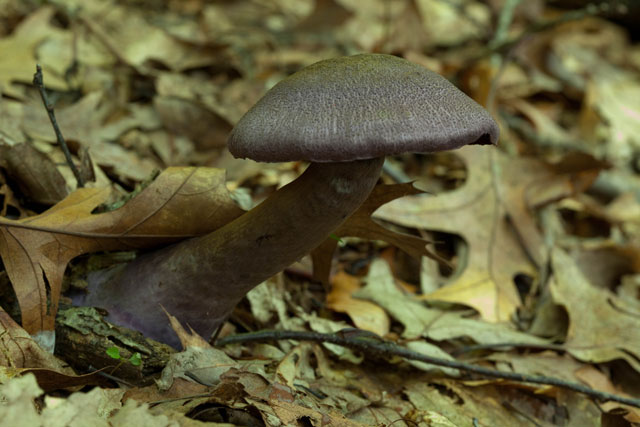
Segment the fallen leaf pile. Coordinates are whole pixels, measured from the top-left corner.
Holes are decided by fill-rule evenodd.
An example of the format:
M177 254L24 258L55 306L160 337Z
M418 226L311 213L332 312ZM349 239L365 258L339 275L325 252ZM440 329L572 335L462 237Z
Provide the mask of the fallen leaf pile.
M0 0L0 398L0 420L8 425L391 425L395 426L522 425L595 426L640 423L640 409L595 399L557 387L482 379L457 369L397 357L381 357L332 344L292 340L255 342L214 347L171 319L185 349L178 352L106 323L94 308L69 308L64 291L69 284L77 290L104 258L118 259L118 251L148 251L220 228L304 171L303 163L263 164L233 158L226 149L227 135L246 110L280 79L318 60L363 52L395 54L440 73L488 109L502 128L498 148L471 146L446 154L400 156L387 159L380 183L359 210L307 257L251 291L218 333L222 335L270 329L363 336L447 361L459 361L511 373L547 376L625 397L640 398L640 78L639 7L629 0L569 9L574 2L452 0L242 0L228 1L98 0L35 2ZM91 181L78 189L37 89L31 84L38 63L42 66L45 85L59 126L76 163ZM133 366L137 352L144 365Z

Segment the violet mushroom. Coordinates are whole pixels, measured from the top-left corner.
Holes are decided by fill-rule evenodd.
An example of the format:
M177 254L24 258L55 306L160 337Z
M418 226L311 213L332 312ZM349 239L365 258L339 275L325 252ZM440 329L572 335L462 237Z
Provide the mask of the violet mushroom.
M176 346L178 343L161 306L206 338L221 324L248 291L316 248L362 204L378 181L385 156L409 152L425 153L458 148L467 144L496 144L499 129L488 112L441 76L411 62L394 56L378 54L363 54L320 61L301 70L278 83L243 116L231 133L228 143L229 149L235 156L266 162L309 161L310 165L298 179L280 189L259 205L228 224L202 237L194 238L142 256L126 266L101 287L92 289L84 304L105 307L114 322L140 330L150 337Z

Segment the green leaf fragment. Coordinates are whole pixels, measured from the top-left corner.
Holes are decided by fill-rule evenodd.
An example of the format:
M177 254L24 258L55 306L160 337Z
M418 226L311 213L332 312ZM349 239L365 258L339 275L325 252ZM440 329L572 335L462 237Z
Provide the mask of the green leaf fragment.
M142 362L140 353L138 352L137 352L133 354L129 360L130 363L134 366L140 366Z
M115 347L109 347L106 351L107 355L114 359L119 359L121 358L119 348L114 346Z

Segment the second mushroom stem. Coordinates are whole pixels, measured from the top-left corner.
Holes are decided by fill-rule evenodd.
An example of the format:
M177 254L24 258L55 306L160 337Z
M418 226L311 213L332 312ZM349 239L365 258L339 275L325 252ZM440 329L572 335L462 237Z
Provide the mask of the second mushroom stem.
M114 322L140 330L149 337L177 346L178 341L170 327L161 306L206 338L216 329L248 291L302 257L318 246L365 201L379 178L384 158L335 163L312 163L299 178L279 190L259 205L230 223L207 235L187 240L163 249L146 254L109 276L109 280L99 286L90 285L90 293L83 303L106 308Z

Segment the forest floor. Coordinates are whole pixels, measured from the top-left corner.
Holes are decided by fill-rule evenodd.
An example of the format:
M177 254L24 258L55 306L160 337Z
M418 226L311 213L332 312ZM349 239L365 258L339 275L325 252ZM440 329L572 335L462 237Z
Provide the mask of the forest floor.
M0 425L208 425L579 426L617 426L640 423L640 42L632 27L640 18L640 10L633 2L611 1L578 9L550 7L545 1L403 0L50 0L0 0L0 361ZM70 294L84 291L96 271L136 258L136 250L151 250L219 228L299 176L307 165L303 162L263 163L233 158L225 146L230 131L247 110L274 84L301 68L324 59L360 53L391 53L441 74L489 111L501 127L498 147L472 146L445 153L388 156L379 184L360 210L319 249L252 290L238 305L211 344L172 322L184 347L181 352L105 321L104 310L72 307ZM46 92L32 83L38 63ZM66 140L75 174L61 146L60 135ZM60 136L49 119L54 110Z

